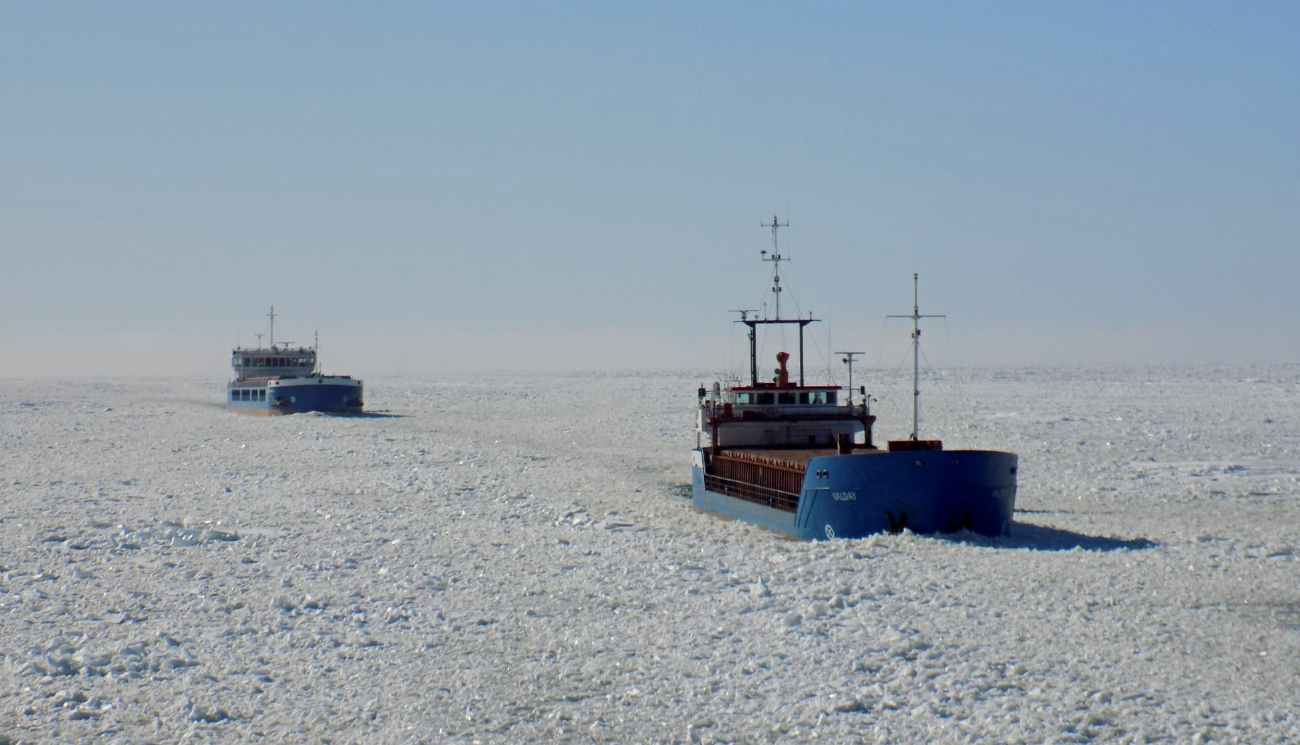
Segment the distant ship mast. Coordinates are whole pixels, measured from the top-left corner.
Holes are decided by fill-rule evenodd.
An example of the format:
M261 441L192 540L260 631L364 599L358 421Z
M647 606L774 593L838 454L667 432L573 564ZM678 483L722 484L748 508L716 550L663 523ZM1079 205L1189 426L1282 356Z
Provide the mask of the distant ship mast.
M863 355L866 353L859 351L848 351L846 352L833 352L834 354L843 355L842 362L847 365L848 371L848 401L850 408L853 404L853 364L855 356Z
M924 315L919 313L918 292L918 274L914 272L914 304L913 313L909 315L889 315L888 318L911 318L913 322L912 342L914 362L913 393L913 429L910 439L916 442L919 438L919 340L921 332L918 321L923 318L944 318L944 315Z
M276 349L274 339L274 325L276 313L275 312L273 304L268 315L269 319L269 345L272 350Z

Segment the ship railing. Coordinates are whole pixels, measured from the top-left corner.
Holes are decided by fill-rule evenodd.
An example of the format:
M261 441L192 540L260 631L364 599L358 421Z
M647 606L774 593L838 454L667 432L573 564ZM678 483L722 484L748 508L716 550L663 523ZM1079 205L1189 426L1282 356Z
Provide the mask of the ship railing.
M796 512L800 495L793 493L705 473L704 484L707 490L745 501L789 512Z

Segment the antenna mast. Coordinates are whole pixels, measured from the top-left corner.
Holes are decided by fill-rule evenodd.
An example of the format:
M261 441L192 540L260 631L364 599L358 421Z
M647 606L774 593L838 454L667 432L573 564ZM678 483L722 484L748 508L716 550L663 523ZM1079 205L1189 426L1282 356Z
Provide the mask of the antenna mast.
M748 328L748 335L750 350L750 362L751 382L757 382L756 340L756 325L749 322L749 314L753 313L756 314L760 311L751 309L730 310L741 315L741 322L746 324Z
M778 229L789 225L788 221L784 223L779 223L778 218L774 214L772 224L761 224L761 227L770 227L772 231L773 250L769 257L767 250L761 251L764 261L774 262L774 271L772 292L774 296L775 310L775 320L780 320L780 294L782 290L779 273L779 263L785 259L778 251Z
M272 350L275 350L274 335L274 323L276 314L274 310L274 306L272 304L268 316L270 320L269 337L269 345Z
M780 284L779 263L788 259L777 252L777 232L779 228L788 226L789 222L781 224L775 215L771 224L759 224L772 229L773 239L773 253L769 256L766 250L760 252L764 261L774 262L774 271L772 291L775 298L775 318L757 318L757 311L733 311L743 314L739 322L749 326L751 385L758 386L757 363L756 329L758 325L774 325L797 324L799 329L799 345L798 349L799 371L799 387L804 386L804 326L819 320L812 317L810 312L808 319L799 316L794 319L782 319L780 315L779 301L782 288ZM749 318L748 313L755 313L755 318Z
M913 322L912 342L914 362L913 397L913 430L910 439L914 441L919 440L919 342L921 331L919 327L919 320L923 318L944 318L944 315L924 315L919 313L918 292L918 274L914 272L914 304L913 313L909 315L889 315L888 318L911 318Z
M853 405L853 387L852 383L853 357L865 354L865 352L851 351L849 352L834 352L834 354L840 355L844 355L842 362L848 366L848 392L849 396L848 403L851 408Z

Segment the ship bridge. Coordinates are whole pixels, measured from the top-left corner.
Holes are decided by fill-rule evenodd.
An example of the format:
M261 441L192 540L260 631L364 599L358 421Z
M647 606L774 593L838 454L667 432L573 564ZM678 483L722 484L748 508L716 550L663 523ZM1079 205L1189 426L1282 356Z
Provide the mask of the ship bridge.
M315 349L303 347L294 348L284 347L249 349L236 348L232 353L232 365L237 379L280 377L303 377L311 375L315 370L317 358Z
M736 386L729 389L724 393L724 401L729 398L731 403L738 407L753 405L761 406L780 405L819 406L837 406L839 386L802 386L791 389L777 389L773 387Z
M713 390L701 387L697 431L701 437L708 433L710 449L792 447L817 448L840 447L851 451L854 446L871 448L871 425L873 421L867 397L859 404L840 400L841 387L834 385L803 385L792 382L787 365L789 353L781 352L777 356L778 366L776 378L771 382L753 380L750 385L721 386L715 383Z

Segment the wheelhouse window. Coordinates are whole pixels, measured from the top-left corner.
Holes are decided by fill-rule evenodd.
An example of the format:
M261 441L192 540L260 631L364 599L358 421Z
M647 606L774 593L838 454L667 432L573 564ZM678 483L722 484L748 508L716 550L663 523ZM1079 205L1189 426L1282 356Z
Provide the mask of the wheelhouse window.
M775 403L775 395L772 393L759 393L757 396L757 403L760 405L770 405Z
M796 400L795 394L787 392L778 394L778 404L794 404Z
M745 405L751 402L750 398L751 394L748 392L738 392L735 396L735 400L736 404Z

